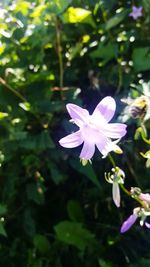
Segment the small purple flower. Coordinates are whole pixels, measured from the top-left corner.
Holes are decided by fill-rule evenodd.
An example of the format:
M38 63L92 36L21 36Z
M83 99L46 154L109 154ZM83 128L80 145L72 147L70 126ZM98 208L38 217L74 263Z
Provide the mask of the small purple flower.
M67 148L73 148L78 146L83 143L83 147L80 154L80 158L85 160L89 160L93 157L95 150L95 145L105 158L110 151L116 151L120 149L116 144L126 133L126 125L119 123L108 123L114 115L116 109L116 105L115 101L111 96L107 96L97 105L92 115L90 115L88 111L74 104L67 104L66 107L70 116L71 116L72 120L79 128L79 130L59 140L60 145ZM117 140L111 142L111 138Z
M136 214L131 214L133 215L130 215L126 221L125 220L123 224L122 224L120 232L123 233L129 230L131 227L136 221L138 217Z
M122 224L120 232L123 233L129 230L132 225L136 222L137 218L141 219L140 220L140 226L144 226L145 225L149 230L150 228L150 223L146 222L147 217L150 216L150 211L148 211L144 208L142 207L138 207L133 210L133 214L129 216L129 218Z
M142 15L142 11L143 7L142 6L138 7L134 6L132 8L132 12L128 15L130 16L135 20L139 17L143 16Z

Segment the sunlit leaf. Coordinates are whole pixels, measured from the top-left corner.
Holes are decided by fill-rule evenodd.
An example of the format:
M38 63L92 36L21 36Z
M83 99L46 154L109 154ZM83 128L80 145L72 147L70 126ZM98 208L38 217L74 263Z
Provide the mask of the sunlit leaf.
M23 103L19 103L19 105L23 110L28 111L30 110L31 106L29 102L25 102Z
M95 26L94 22L92 18L92 14L91 11L85 9L79 8L69 7L63 16L63 21L66 23L85 23L89 24L93 26Z
M37 18L41 16L43 12L46 8L46 5L42 4L43 5L39 5L34 8L34 11L29 15L33 18Z
M0 112L0 120L4 119L4 118L8 117L9 114L8 113Z

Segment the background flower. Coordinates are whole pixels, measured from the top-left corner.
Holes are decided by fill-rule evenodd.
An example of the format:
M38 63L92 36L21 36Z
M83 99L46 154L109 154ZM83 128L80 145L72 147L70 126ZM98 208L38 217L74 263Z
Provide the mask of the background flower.
M142 6L138 7L134 6L132 7L132 11L129 15L129 16L134 17L132 18L136 20L137 18L142 16L142 11L143 7Z

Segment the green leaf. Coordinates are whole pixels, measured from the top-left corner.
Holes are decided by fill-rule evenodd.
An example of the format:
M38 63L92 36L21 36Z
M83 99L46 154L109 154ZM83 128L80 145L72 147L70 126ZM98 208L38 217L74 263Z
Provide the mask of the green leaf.
M107 30L109 30L116 26L121 22L123 21L126 16L128 12L126 9L125 11L123 11L117 14L113 17L109 19L106 23L105 28Z
M50 1L49 6L50 11L58 15L63 12L64 12L67 7L71 4L72 0L62 0L64 1L60 0L56 0L54 1Z
M83 212L82 210L79 202L75 200L72 200L68 201L67 205L67 209L69 218L73 221L79 222L83 222L84 217L83 216Z
M92 235L89 230L83 228L82 224L68 221L62 221L54 227L55 231L56 231L56 235L59 240L69 245L72 245L76 247L81 250L86 250L84 249L95 241L93 233Z
M46 130L45 130L40 133L36 135L32 136L27 136L27 138L23 140L22 144L21 142L21 147L25 147L23 148L39 151L45 150L49 148L54 148L55 146L55 145L49 134L50 133Z
M44 188L42 188L42 185L39 185L39 188L38 185L34 183L29 183L31 184L28 184L26 189L27 191L27 196L28 200L32 200L33 201L37 204L40 205L44 203Z
M51 177L54 183L57 185L64 181L64 178L62 174L59 170L57 166L54 164L49 163L51 164L47 167L49 168L51 173Z
M141 71L149 70L150 68L150 48L148 47L145 47L141 48L135 48L133 51L132 57L134 65L134 68L136 72Z
M5 230L4 226L2 222L0 222L0 235L2 235L6 237L7 237L7 234Z
M3 215L5 215L7 213L7 209L6 205L0 204L0 216Z
M50 244L47 238L43 235L38 234L34 236L33 242L36 249L42 254L43 254L47 253L50 249Z
M23 223L23 227L25 232L28 236L33 237L35 235L36 229L35 221L33 217L32 210L32 208L31 210L29 206L28 206L25 211L24 214L22 222Z
M141 259L140 258L139 262L133 265L132 264L128 266L131 267L149 267L150 265L150 259L143 259L145 258Z
M144 9L144 11L148 13L150 10L150 0L142 0L142 5Z
M100 182L99 181L91 164L88 163L85 167L80 163L81 162L71 160L71 164L74 169L83 174L88 178L89 178L89 180L99 188L101 188Z
M98 261L100 267L111 267L113 266L109 263L101 259Z
M102 43L100 43L95 51L91 52L90 55L93 58L100 58L104 60L103 64L107 63L110 60L117 57L118 47L118 45L117 44L113 44L109 42L108 44Z

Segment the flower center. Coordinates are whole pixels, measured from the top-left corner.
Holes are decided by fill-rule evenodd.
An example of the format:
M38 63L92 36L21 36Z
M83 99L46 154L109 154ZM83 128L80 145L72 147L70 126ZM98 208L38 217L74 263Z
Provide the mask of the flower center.
M102 129L99 129L96 125L89 121L90 122L85 124L80 128L83 139L86 143L86 141L89 143L94 143L98 142L103 134L101 130Z

